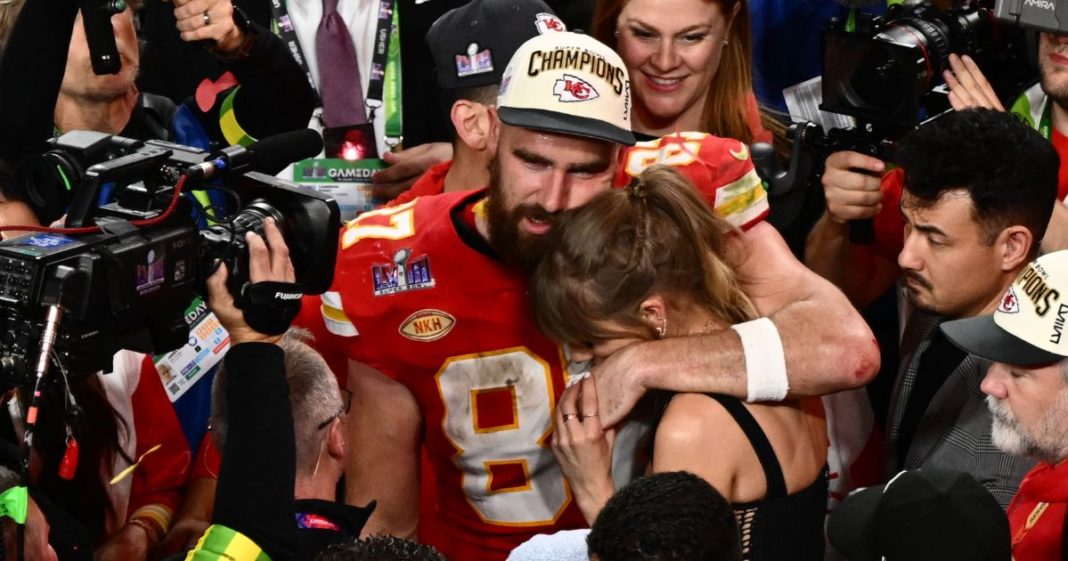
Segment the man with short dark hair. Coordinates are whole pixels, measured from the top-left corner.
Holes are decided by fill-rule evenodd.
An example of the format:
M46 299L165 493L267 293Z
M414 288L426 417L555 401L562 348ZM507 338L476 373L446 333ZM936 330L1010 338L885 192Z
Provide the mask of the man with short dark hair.
M464 6L450 10L435 21L426 36L427 46L434 55L435 75L441 98L441 107L451 125L453 156L451 160L433 165L407 190L390 202L390 206L406 203L417 197L470 189L487 185L489 181L489 163L492 157L491 138L498 124L494 112L503 70L519 46L528 39L546 32L565 31L567 27L542 0L473 0Z
M448 561L441 553L431 546L421 544L413 540L402 539L391 536L373 536L344 544L332 545L317 557L314 561Z
M1047 141L1012 115L985 109L970 109L947 114L907 135L897 154L904 185L899 212L904 222L905 244L897 259L912 308L901 343L901 366L892 392L886 428L889 443L887 475L906 469L929 467L970 473L1003 504L1007 504L1030 462L998 450L989 437L990 414L980 398L979 385L986 364L951 345L937 328L943 320L977 316L994 310L1005 288L1037 252L1056 200L1057 156Z
M1008 512L1013 542L1012 558L1018 561L1035 561L1064 558L1065 544L1063 533L1068 499L1068 406L1068 291L1068 251L1059 251L1039 258L1027 267L1006 290L993 314L943 323L942 328L949 340L972 354L994 362L980 385L993 417L991 434L995 445L1006 453L1034 458L1039 462L1023 480L1010 505Z
M733 509L723 496L703 479L686 472L663 472L636 480L614 494L597 516L587 539L590 561L656 561L664 559L684 559L688 561L741 561L742 546Z

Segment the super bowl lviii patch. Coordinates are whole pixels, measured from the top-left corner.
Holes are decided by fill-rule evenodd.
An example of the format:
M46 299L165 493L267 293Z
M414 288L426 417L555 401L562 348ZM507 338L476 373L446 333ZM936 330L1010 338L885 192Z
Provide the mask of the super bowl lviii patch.
M479 46L475 43L471 43L468 47L466 55L460 54L455 56L456 68L457 77L463 77L492 72L494 69L492 62L491 50L487 49L479 51Z
M373 265L371 271L375 297L384 296L414 290L431 288L435 286L435 282L432 276L428 256L424 255L414 258L410 249L405 248L397 251L394 255L391 263Z

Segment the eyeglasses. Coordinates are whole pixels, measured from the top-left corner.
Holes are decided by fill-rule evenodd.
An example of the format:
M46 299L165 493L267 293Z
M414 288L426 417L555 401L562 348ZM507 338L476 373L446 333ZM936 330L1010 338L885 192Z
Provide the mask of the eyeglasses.
M341 389L342 397L342 405L337 413L318 425L317 426L317 430L321 430L327 427L336 419L348 414L351 408L352 392L346 389Z

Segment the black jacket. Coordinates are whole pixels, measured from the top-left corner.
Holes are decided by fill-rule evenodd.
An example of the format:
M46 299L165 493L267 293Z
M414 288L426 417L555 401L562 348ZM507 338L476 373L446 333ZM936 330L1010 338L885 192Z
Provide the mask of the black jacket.
M244 343L232 347L225 357L227 376L224 389L227 402L227 438L224 446L212 522L239 531L254 541L274 561L301 560L311 559L327 545L349 541L358 535L374 507L360 508L338 503L314 500L295 500L293 496L296 465L293 420L284 366L284 353L278 346L264 343ZM338 530L297 529L296 514L315 513L334 523Z

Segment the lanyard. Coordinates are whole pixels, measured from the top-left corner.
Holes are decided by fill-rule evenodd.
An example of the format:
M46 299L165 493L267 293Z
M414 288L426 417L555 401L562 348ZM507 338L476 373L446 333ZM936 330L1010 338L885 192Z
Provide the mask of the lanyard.
M1038 130L1041 135L1048 140L1051 139L1051 131L1052 127L1051 122L1051 109L1054 102L1053 100L1047 97L1042 115L1040 121Z
M373 123L376 110L385 104L386 116L386 132L387 142L392 146L400 142L402 129L401 110L400 46L399 41L399 15L395 7L395 0L380 0L370 78L365 103L369 110L369 120ZM297 62L305 73L317 96L317 101L321 104L304 51L301 47L284 0L271 0L272 15L272 31L284 41Z
M400 44L398 39L400 26L399 17L399 10L393 10L391 30L391 36L388 46L388 57L385 72L385 109L386 113L385 132L385 143L392 149L401 143L402 139L403 123L401 109L402 105L401 54Z

